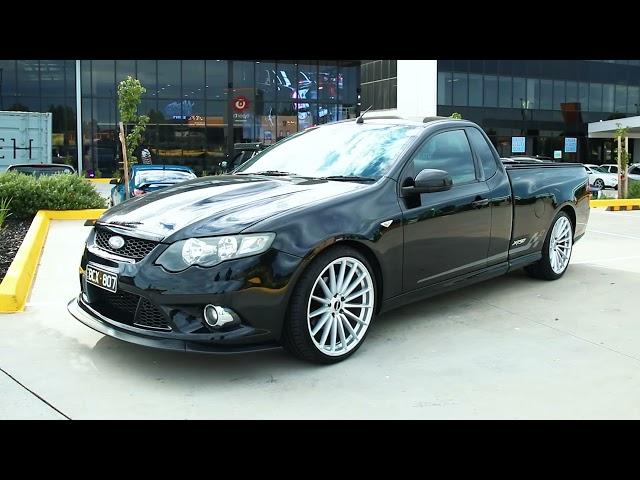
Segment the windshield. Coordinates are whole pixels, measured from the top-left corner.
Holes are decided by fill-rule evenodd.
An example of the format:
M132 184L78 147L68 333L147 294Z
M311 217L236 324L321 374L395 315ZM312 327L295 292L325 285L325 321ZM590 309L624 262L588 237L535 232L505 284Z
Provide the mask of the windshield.
M378 179L386 173L399 153L424 130L421 126L366 124L353 123L339 123L308 129L285 140L260 153L240 167L236 173L286 172L302 176L317 177L340 176L354 176Z
M136 173L135 180L135 184L138 185L154 183L176 183L196 178L195 174L187 171L167 170L150 170L146 171L141 171Z
M602 167L598 166L592 166L594 167L589 167L594 171L595 171L603 173L609 173L608 170Z

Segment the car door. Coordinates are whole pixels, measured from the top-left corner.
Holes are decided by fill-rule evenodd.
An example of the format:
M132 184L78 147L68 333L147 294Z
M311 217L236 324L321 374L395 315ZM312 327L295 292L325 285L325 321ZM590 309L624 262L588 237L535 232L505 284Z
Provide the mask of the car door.
M491 211L488 198L489 190L485 181L481 181L480 167L473 155L464 128L456 128L435 133L425 140L411 156L401 174L400 183L404 186L410 185L417 174L424 169L446 170L450 174L453 184L450 190L402 196L400 200L403 211L404 245L403 270L403 290L410 291L437 283L485 267L490 240L491 222Z

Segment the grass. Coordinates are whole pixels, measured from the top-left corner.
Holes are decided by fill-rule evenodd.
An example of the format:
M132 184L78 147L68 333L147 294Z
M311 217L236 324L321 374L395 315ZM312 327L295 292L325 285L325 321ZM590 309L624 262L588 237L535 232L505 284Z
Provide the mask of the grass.
M1 198L0 201L0 229L1 229L8 216L12 215L11 214L9 210L9 205L11 202L11 198Z

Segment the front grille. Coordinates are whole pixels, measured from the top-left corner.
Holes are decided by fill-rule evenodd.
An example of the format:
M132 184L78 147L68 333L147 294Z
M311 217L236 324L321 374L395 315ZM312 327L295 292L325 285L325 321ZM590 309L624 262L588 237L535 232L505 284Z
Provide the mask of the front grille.
M95 288L92 296L94 299L91 305L95 310L109 318L128 325L133 325L145 328L160 330L172 330L165 316L159 308L146 298L120 290L116 293L112 293L101 289Z
M96 228L95 243L101 249L123 257L140 260L148 255L158 243L151 241L127 236L119 235L126 241L122 248L116 249L112 248L108 242L109 238L118 234L116 234L103 229Z
M141 327L164 330L172 330L167 323L164 314L154 304L145 298L141 298L135 318L134 324Z

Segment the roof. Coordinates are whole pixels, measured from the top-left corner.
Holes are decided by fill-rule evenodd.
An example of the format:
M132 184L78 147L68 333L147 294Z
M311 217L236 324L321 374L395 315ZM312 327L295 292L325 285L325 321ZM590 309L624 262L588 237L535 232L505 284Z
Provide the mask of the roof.
M417 126L426 126L426 124L438 121L464 121L466 120L439 116L429 116L425 117L419 116L406 116L394 114L395 115L386 114L383 112L373 112L369 113L365 113L363 117L363 124L371 123L378 124L408 125ZM336 122L332 122L331 124L351 122L357 121L357 117Z
M181 165L175 165L153 164L135 164L130 168L137 170L172 170L187 171L191 172L193 171L190 167Z
M616 136L616 132L619 126L628 128L628 138L640 138L640 116L631 116L633 117L628 117L589 123L588 126L588 138L613 138Z

